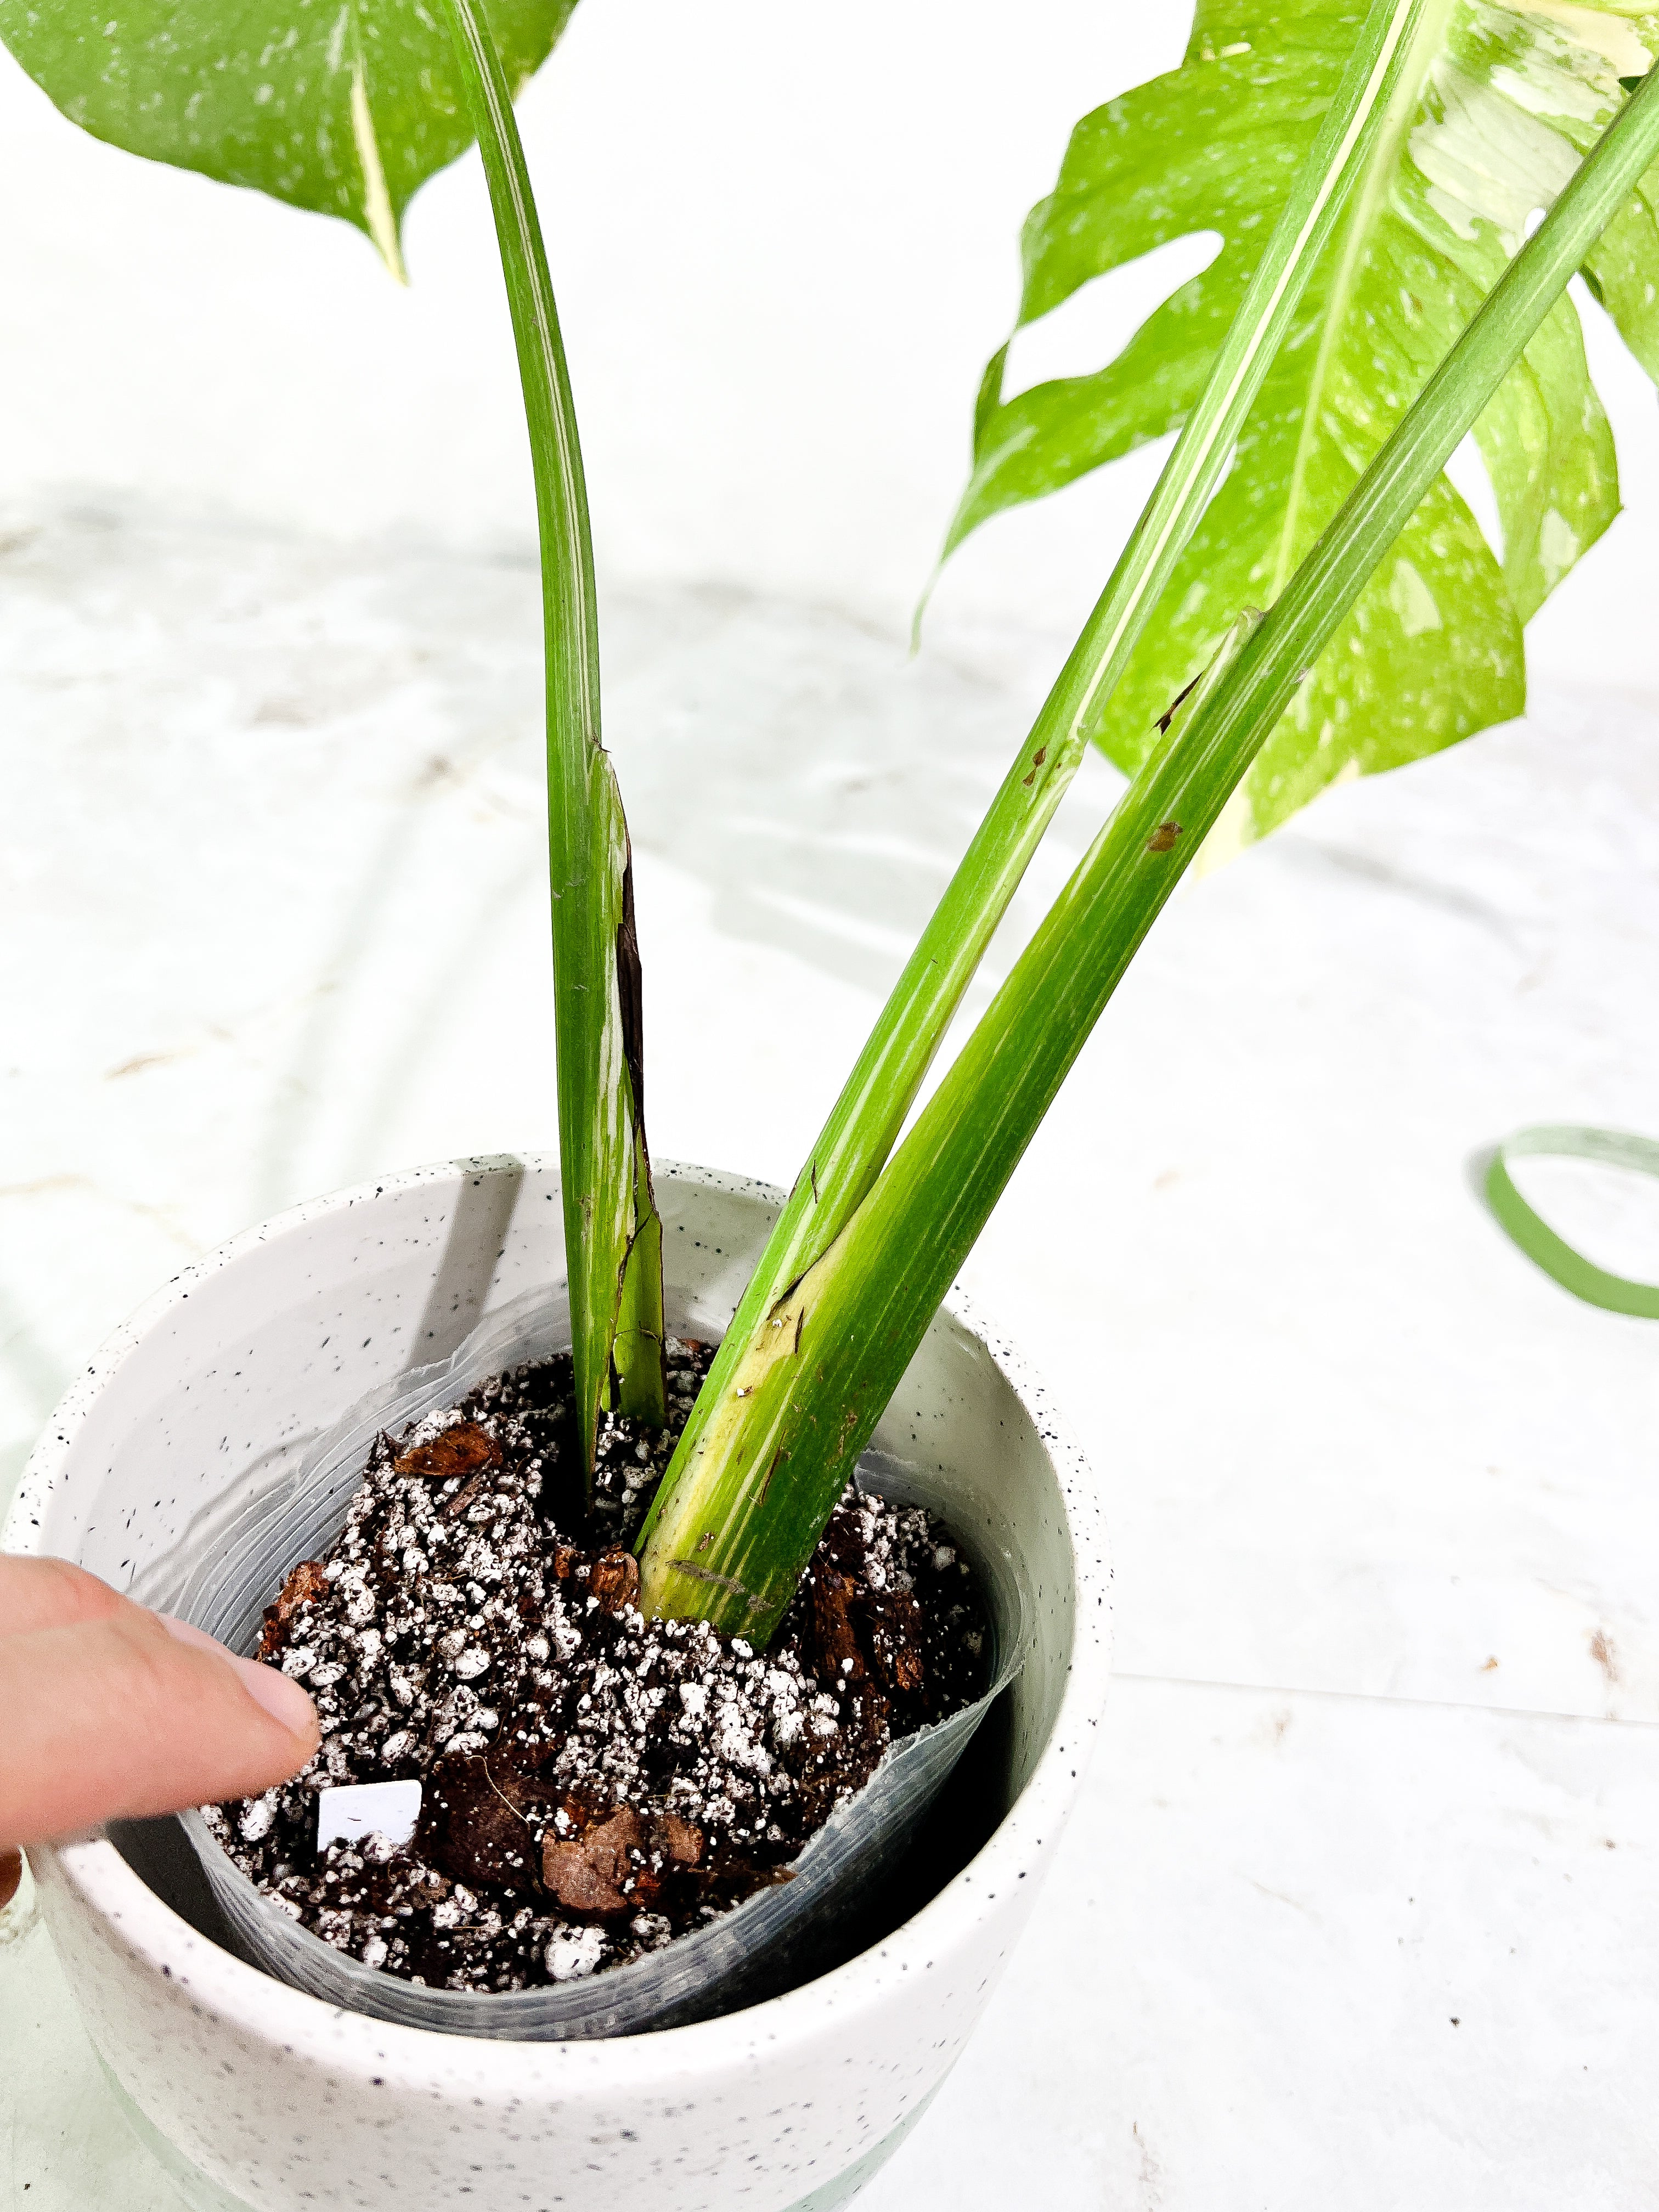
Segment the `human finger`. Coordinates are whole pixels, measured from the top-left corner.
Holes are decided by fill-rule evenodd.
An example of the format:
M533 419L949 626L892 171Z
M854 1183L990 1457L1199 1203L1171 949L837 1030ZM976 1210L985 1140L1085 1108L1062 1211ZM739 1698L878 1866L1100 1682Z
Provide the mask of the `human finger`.
M104 1618L118 1609L124 1601L106 1582L66 1559L0 1553L0 1638Z
M148 1816L229 1797L254 1795L297 1771L313 1753L319 1736L315 1710L301 1686L273 1668L234 1657L191 1631L185 1641L159 1617L124 1601L104 1619L0 1638L0 1850L64 1835L112 1818Z

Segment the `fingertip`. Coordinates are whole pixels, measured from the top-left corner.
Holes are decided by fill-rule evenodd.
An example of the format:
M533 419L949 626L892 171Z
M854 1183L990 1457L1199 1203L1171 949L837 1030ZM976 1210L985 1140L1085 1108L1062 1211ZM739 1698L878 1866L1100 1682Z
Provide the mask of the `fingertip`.
M173 1615L156 1616L173 1638L192 1648L204 1650L231 1665L245 1689L264 1712L303 1744L305 1759L309 1758L320 1740L320 1725L313 1701L298 1681L276 1668L238 1656L204 1631Z
M112 1817L143 1818L188 1806L256 1794L298 1773L316 1752L320 1730L312 1702L300 1684L225 1650L196 1632L179 1637L155 1614L125 1603L107 1620L0 1639L0 1850L74 1832Z
M320 1740L320 1723L313 1699L298 1681L273 1667L235 1656L231 1661L246 1692L265 1713L304 1745L304 1759L309 1759Z

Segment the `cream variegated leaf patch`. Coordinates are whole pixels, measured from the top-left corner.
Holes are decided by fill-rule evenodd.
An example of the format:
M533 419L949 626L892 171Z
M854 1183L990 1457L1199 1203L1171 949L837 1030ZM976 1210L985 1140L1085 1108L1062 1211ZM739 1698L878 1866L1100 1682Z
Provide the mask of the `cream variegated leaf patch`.
M1107 712L1099 740L1126 769L1138 765L1169 702L1202 666L1241 606L1271 605L1525 236L1659 50L1659 14L1556 0L1440 0L1427 10L1376 163L1349 207L1259 396L1227 478L1192 540ZM1220 234L1220 252L1150 316L1116 358L1092 374L1042 383L1004 400L1002 355L988 369L976 413L974 471L945 550L1001 508L1042 495L1179 426L1192 403L1342 70L1360 17L1353 6L1201 0L1183 66L1093 112L1075 130L1056 187L1025 225L1021 324L1036 321L1092 280L1183 235ZM1525 700L1522 626L1619 511L1613 435L1589 374L1576 310L1562 301L1481 419L1475 435L1501 526L1494 548L1448 478L1440 479L1297 695L1225 817L1217 843L1261 836L1333 781L1399 765L1519 712ZM1585 276L1650 375L1659 376L1659 171L1605 234Z
M0 0L0 40L63 112L93 135L135 153L349 220L371 236L395 274L403 274L399 236L402 212L422 183L465 150L473 137L441 9L417 0ZM510 84L521 85L544 61L572 11L575 0L489 0L486 11Z

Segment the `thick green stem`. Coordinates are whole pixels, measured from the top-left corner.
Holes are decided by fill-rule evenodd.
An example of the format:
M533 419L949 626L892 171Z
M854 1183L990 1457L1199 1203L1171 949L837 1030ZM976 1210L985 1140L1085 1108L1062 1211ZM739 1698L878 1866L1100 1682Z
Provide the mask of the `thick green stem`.
M642 1560L642 1601L656 1612L698 1613L757 1639L769 1635L852 1469L938 1307L1134 952L1293 693L1605 226L1659 152L1659 75L1647 78L1572 178L1264 619L1143 768L863 1205L835 1244L775 1306L744 1354L744 1396L722 1401L705 1452L660 1509Z
M1374 0L1316 143L1299 173L1198 401L1103 594L892 993L811 1151L742 1300L678 1449L664 1492L675 1487L771 1309L841 1232L879 1175L970 980L1098 726L1103 710L1231 458L1232 450L1320 256L1402 100L1409 100L1426 64L1425 27L1442 0Z
M599 1408L607 1402L621 1306L628 1303L628 1339L618 1360L631 1410L662 1419L660 1249L643 1128L638 957L634 939L629 837L613 769L601 743L597 605L586 498L574 411L546 258L524 154L499 57L477 0L443 0L489 183L517 349L537 492L544 625L550 859L562 1205L570 1293L579 1429L590 1474ZM649 1342L658 1346L656 1389L650 1388ZM648 1249L629 1266L637 1237Z

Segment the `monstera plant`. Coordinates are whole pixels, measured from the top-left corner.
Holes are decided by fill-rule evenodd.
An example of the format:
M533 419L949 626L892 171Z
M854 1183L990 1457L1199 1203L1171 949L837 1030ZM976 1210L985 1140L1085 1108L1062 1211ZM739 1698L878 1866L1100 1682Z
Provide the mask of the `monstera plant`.
M1369 9L1202 0L1182 68L1086 117L1025 235L1022 323L1035 321L1093 279L1176 238L1215 232L1220 250L1099 372L1003 398L1006 348L988 368L975 421L973 475L946 543L1165 432L1180 432L1156 490L803 1167L677 1448L641 1540L641 1604L765 1641L897 1381L1086 1037L1186 866L1262 835L1332 781L1404 763L1516 713L1523 702L1522 624L1617 512L1614 453L1565 288L1580 270L1648 371L1659 374L1659 88L1647 81L1659 15L1557 0L1374 0ZM592 567L575 416L511 91L553 45L568 2L349 0L292 8L66 0L50 11L0 0L0 34L69 116L114 143L356 222L398 270L398 218L415 187L477 133L488 173L519 350L537 475L545 611L554 971L564 1210L580 1424L589 1452L603 1404L661 1419L661 1266L643 1122L643 1046L625 821L601 735ZM987 944L1089 744L1097 740L1131 777L1122 799L936 1089L918 1106L923 1080ZM1492 547L1443 470L1471 432L1492 484L1503 544Z

